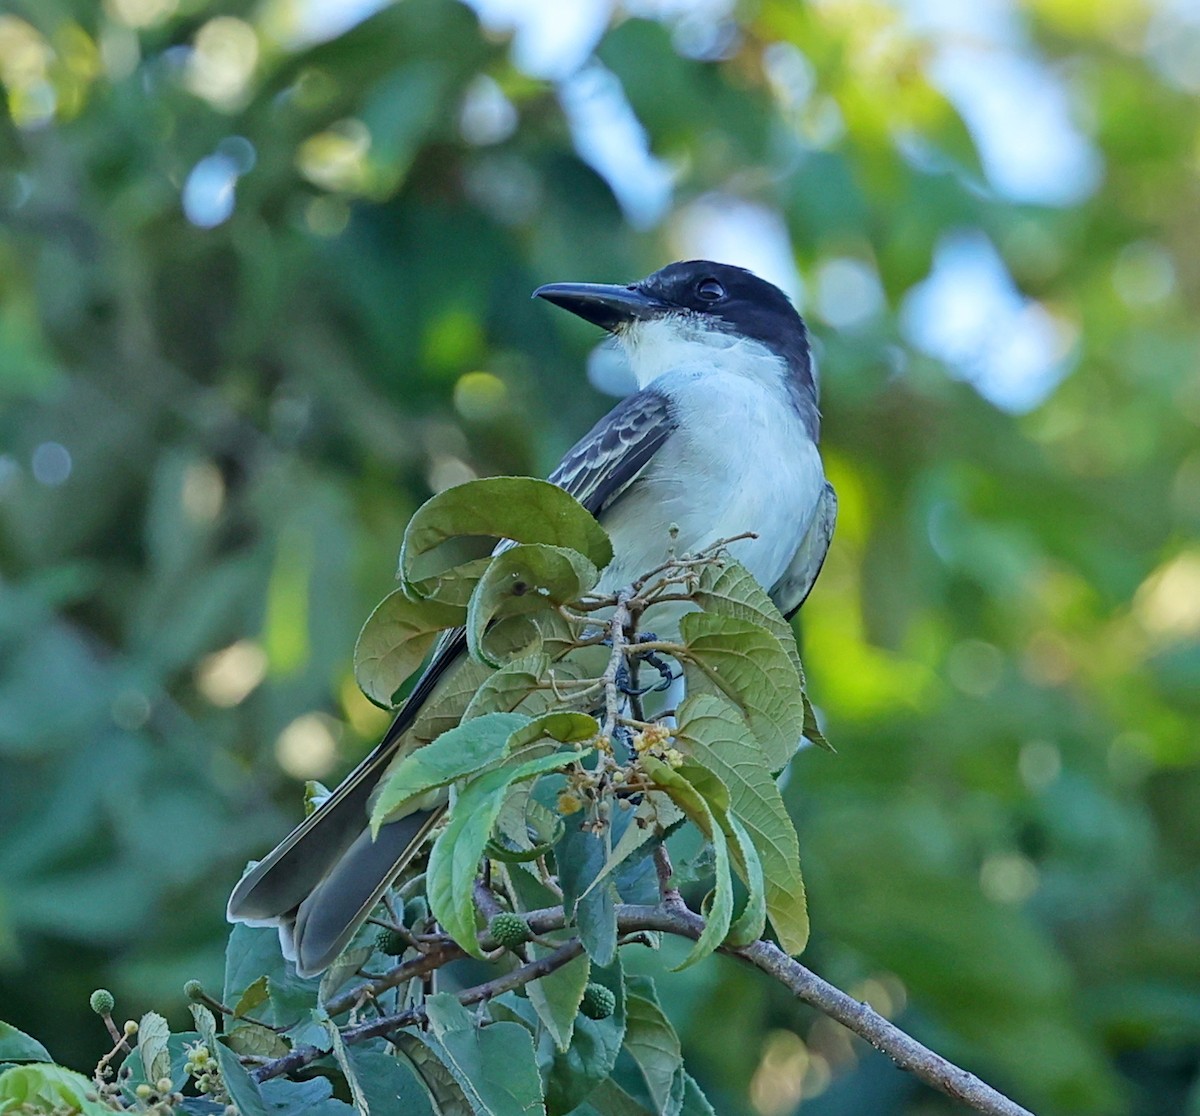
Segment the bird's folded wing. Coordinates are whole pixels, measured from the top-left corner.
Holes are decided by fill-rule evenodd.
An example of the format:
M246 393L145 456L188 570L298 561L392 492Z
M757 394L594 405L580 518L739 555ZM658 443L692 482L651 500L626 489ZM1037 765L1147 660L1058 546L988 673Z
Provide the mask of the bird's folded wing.
M834 530L837 514L837 496L832 486L826 483L800 545L783 575L770 590L770 596L785 618L790 619L803 604L818 577L826 556Z
M668 399L660 393L647 389L629 396L597 423L565 456L547 480L568 492L597 518L637 478L678 425Z

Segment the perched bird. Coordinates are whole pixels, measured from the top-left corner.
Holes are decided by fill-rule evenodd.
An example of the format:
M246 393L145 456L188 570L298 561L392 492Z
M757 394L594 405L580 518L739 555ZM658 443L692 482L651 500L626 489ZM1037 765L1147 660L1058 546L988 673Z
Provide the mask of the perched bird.
M805 600L821 568L834 527L837 498L826 480L818 450L819 414L811 354L804 322L781 290L741 268L707 261L674 262L633 285L554 283L533 293L615 334L625 349L639 387L595 425L565 456L548 479L576 497L601 523L613 540L614 560L604 571L597 591L611 593L662 562L667 556L669 524L677 525L676 549L691 552L750 530L756 535L730 545L731 553L765 586L784 615L790 617ZM417 811L383 825L373 841L367 823L370 796L389 764L409 745L406 735L424 704L463 659L466 644L461 630L443 641L382 740L324 803L239 881L227 905L230 921L279 925L285 950L302 976L320 973L342 951L441 815L444 805Z

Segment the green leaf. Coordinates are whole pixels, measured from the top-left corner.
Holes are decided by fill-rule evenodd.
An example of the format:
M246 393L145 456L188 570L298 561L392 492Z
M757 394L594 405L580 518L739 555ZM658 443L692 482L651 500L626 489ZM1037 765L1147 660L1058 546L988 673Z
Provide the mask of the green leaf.
M563 835L564 823L563 816L532 799L529 784L511 788L497 818L494 837L489 840L486 851L488 856L510 863L529 862L550 851Z
M531 1037L528 1031L517 1023L497 1022L483 1028L477 1026L471 1014L450 993L438 993L425 1000L430 1032L416 1035L434 1053L458 1086L475 1116L544 1116L546 1110Z
M704 611L750 622L763 628L778 639L803 682L802 666L793 631L765 590L746 568L734 560L728 560L721 566L712 564L702 567L694 600Z
M679 1112L684 1090L682 1048L676 1032L659 1005L652 999L629 992L626 1005L627 1021L624 1046L641 1071L656 1112L664 1116L674 1116Z
M749 738L744 721L736 710L721 699L703 695L686 698L678 712L678 726L675 732L676 746L697 763L716 774L729 791L731 812L746 828L762 862L767 912L783 949L792 956L801 952L807 943L809 929L797 836L765 757L757 742Z
M318 1076L302 1081L297 1081L285 1078L276 1078L260 1084L260 1092L267 1105L270 1116L357 1116L353 1107L343 1102L332 1098L332 1085L326 1077ZM406 1113L410 1111L416 1116L432 1116L426 1100L426 1108L415 1106L411 1109L403 1109ZM424 1094L414 1085L420 1099L424 1100Z
M527 985L526 993L559 1051L564 1053L569 1047L583 994L589 979L591 963L590 958L585 954ZM533 960L552 954L553 949L532 941L528 947ZM549 940L561 944L572 936L568 931L562 931L548 936Z
M329 1041L331 1052L346 1081L355 1110L362 1116L371 1116L370 1104L363 1092L354 1065L351 1060L340 1030L332 1020L326 1017L321 1022Z
M237 1055L252 1055L269 1058L281 1057L289 1052L290 1048L286 1041L275 1031L256 1023L244 1023L226 1032L224 1041Z
M211 1052L216 1041L216 1020L211 1010L202 1004L190 1003L189 1008L194 1020L197 1032Z
M559 710L540 715L514 731L509 737L508 748L511 753L546 738L562 743L583 743L594 739L600 733L600 726L596 718L583 713Z
M444 576L462 561L441 550L445 543L462 536L483 536L529 544L545 544L577 551L600 569L612 560L611 542L594 517L562 489L543 481L522 477L496 477L452 487L428 500L411 519L406 530L400 556L400 575L414 590L426 589L425 595L438 590L417 584Z
M489 626L494 620L544 611L579 598L591 590L599 579L599 571L595 565L575 550L542 544L510 546L496 556L481 577L470 599L466 621L468 645L471 656L493 666L501 666L502 658L497 649L490 647L486 637Z
M565 1052L556 1051L546 1036L546 1046L538 1047L544 1068L547 1109L554 1114L571 1112L613 1072L625 1036L626 1020L626 992L621 960L618 953L610 966L591 965L590 980L613 991L616 1003L613 1015L604 1020L592 1020L581 1016L577 1018L570 1046Z
M341 988L358 973L361 968L366 965L374 951L374 941L373 943L344 950L330 965L321 976L317 996L317 1004L324 1005Z
M665 793L650 791L643 796L642 800L632 813L600 871L588 886L584 896L649 840L680 820L684 816Z
M477 772L506 755L511 734L527 724L529 719L521 714L507 713L490 713L452 728L427 745L413 750L393 764L385 774L375 795L370 821L372 833L377 835L380 827L397 816L403 808L433 789L446 786Z
M564 909L575 922L584 948L595 963L602 967L611 964L617 949L616 905L617 897L611 875L602 880L598 886L593 886L603 871L609 854L607 839L584 827L586 820L585 814L575 814L565 819L565 831L556 848L555 858Z
M264 1023L292 1027L301 1017L307 1021L288 1033L293 1042L320 1041L320 1028L307 1019L316 1000L319 980L297 977L294 965L281 956L278 932L272 927L253 927L237 923L231 930L226 951L226 969L222 1001L227 1004L238 1002L246 989L264 975L268 978L269 1000L256 1014Z
M579 1109L580 1116L662 1116L652 1112L623 1089L610 1078L601 1082L589 1096L586 1104Z
M400 1114L404 1116L434 1116L429 1097L406 1061L380 1050L365 1048L362 1044L347 1047L348 1061L355 1074L361 1094L373 1112L385 1116Z
M749 621L703 612L692 612L681 617L680 628L691 659L707 677L743 711L751 730L762 745L771 770L779 770L787 764L801 741L804 728L804 709L800 677L779 640L767 630Z
M244 1016L265 1002L269 998L268 979L264 974L246 988L233 1009L233 1014L235 1018Z
M148 1012L141 1017L138 1028L138 1042L137 1049L147 1082L153 1083L162 1078L171 1078L171 1062L168 1046L170 1038L170 1030L166 1019L158 1013Z
M213 1052L217 1058L222 1079L233 1103L238 1109L240 1116L267 1116L267 1107L258 1084L241 1064L237 1054L222 1041L218 1041Z
M432 913L457 943L474 956L483 958L476 936L476 918L473 890L478 865L510 785L563 767L587 754L572 752L546 755L483 773L462 788L452 808L448 821L439 834L431 852L427 873L428 896Z
M727 841L721 825L715 820L705 797L678 771L648 754L643 754L641 763L648 776L672 797L678 806L712 843L715 857L715 880L714 895L704 929L688 956L674 971L688 967L715 951L725 939L731 926L733 909L733 893Z
M812 705L808 697L805 676L792 628L779 611L770 597L749 571L735 561L729 561L722 567L711 565L704 567L699 578L699 586L694 598L704 611L749 621L759 625L777 638L786 651L800 679L804 712L804 736L812 743L832 753L836 751L819 728Z
M0 1020L0 1062L53 1062L52 1058L43 1045L35 1039L7 1023Z
M766 906L764 873L758 853L746 828L733 813L725 813L719 819L723 827L733 839L732 852L734 862L747 888L748 895L746 905L741 914L734 919L726 939L729 944L735 946L747 945L761 938L766 924Z
M747 944L761 937L765 924L766 912L764 879L760 859L746 829L730 812L730 792L721 779L708 768L692 763L686 763L678 770L705 800L715 821L728 838L730 858L748 890L748 900L744 910L732 923L725 940L732 945Z
M534 689L547 672L550 664L549 656L544 651L511 660L491 674L477 689L462 717L464 722L491 712L509 712L516 708Z
M45 1113L60 1112L81 1113L85 1116L112 1116L112 1109L96 1100L88 1100L89 1094L95 1096L95 1088L92 1082L80 1074L57 1065L39 1062L9 1068L0 1073L0 1113L14 1109L18 1112Z
M684 1094L679 1116L716 1116L715 1110L694 1079L685 1070L683 1074L684 1082Z
M473 1109L463 1089L440 1059L433 1043L426 1037L420 1037L408 1031L401 1031L392 1036L398 1058L405 1062L424 1087L438 1116L472 1116Z
M389 709L395 705L395 696L409 677L418 670L442 631L461 626L467 616L463 608L431 600L413 600L398 588L382 600L370 614L359 635L354 650L354 667L357 684L364 694L376 704Z

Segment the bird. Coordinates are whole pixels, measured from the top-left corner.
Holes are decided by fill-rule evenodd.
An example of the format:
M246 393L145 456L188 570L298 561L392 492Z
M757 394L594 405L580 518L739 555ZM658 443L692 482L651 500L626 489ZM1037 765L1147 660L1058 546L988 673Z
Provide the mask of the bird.
M802 318L782 290L744 268L703 259L671 263L639 281L625 285L565 282L542 285L532 294L609 332L623 348L638 385L571 448L547 479L567 491L598 519L612 540L614 555L595 591L611 594L663 562L669 551L696 552L720 540L752 531L728 550L758 580L787 619L800 608L818 577L834 531L838 498L825 476L819 449L818 387L808 333ZM389 765L414 745L405 735L438 685L464 661L467 643L461 629L445 635L381 741L322 803L262 860L251 865L232 892L227 909L229 921L278 926L284 953L303 977L320 974L343 951L385 892L407 867L445 811L445 804L430 804L383 825L373 839L367 824L372 793Z

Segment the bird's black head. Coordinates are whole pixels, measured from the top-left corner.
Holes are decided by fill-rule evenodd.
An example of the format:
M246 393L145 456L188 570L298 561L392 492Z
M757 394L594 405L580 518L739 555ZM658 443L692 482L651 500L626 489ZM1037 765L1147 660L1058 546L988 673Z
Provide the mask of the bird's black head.
M785 362L792 389L816 396L806 325L785 294L777 287L741 267L704 260L693 260L671 263L642 280L626 286L577 283L548 284L533 293L609 331L633 340L641 324L664 320L676 320L683 331L724 335L754 341Z

